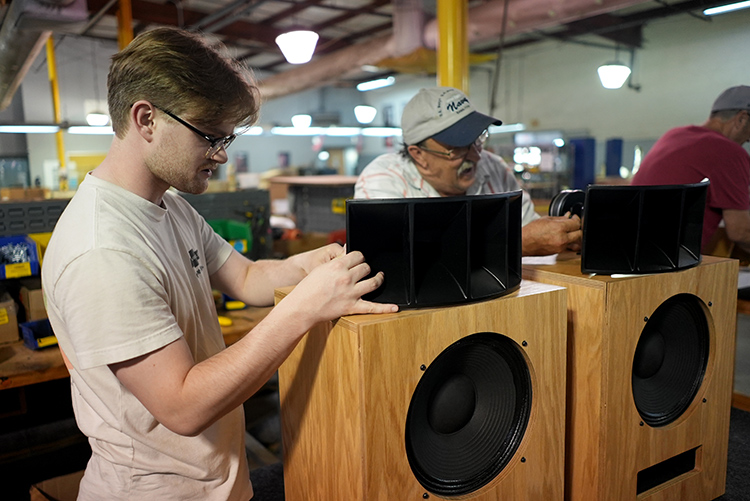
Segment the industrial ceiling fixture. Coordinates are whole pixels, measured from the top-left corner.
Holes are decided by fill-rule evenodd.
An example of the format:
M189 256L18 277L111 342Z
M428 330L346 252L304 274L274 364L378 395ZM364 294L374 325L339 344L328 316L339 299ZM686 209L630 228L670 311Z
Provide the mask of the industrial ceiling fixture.
M631 67L619 61L619 47L615 47L615 60L601 65L597 70L602 86L607 89L618 89L622 87L631 75ZM634 51L631 51L631 65L632 66Z
M99 109L100 104L98 88L98 80L96 58L96 42L91 44L92 50L92 66L94 85L95 104L96 108L88 112L86 116L86 121L88 125L94 127L106 126L109 122L109 116Z
M355 116L358 122L362 124L370 124L374 119L377 113L377 109L375 107L367 105L357 105L354 109Z
M357 90L363 92L393 85L395 82L395 77L389 76L385 78L378 79L362 82L356 85Z
M279 35L275 40L281 51L288 63L293 64L303 64L310 61L314 52L319 37L317 33L307 30L294 30Z
M310 127L312 122L312 117L308 114L299 114L292 116L291 120L294 127L296 128L305 129Z
M613 61L600 66L597 70L602 86L607 89L618 89L622 87L631 73L631 69L625 64L618 61Z
M734 11L743 9L750 8L750 0L746 1L738 2L721 6L714 7L706 9L703 12L704 15L709 16L721 14Z

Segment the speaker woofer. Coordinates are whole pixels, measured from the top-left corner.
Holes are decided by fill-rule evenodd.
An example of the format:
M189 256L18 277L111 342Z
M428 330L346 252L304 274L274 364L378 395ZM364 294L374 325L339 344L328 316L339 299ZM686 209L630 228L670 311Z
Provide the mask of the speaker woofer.
M643 421L653 427L664 426L679 418L686 410L695 397L702 383L708 359L710 342L708 322L700 301L696 296L689 294L680 294L670 298L659 306L648 321L640 336L634 356L632 374L632 390L636 407Z
M518 345L508 338L497 333L477 333L459 340L441 352L425 372L413 394L407 415L405 441L408 460L413 473L423 487L436 495L453 496L468 494L487 484L505 468L517 450L523 437L528 423L532 400L531 376L525 358Z

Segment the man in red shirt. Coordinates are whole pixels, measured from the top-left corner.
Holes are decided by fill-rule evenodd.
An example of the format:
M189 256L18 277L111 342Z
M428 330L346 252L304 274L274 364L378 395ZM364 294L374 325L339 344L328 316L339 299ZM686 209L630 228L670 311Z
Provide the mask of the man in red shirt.
M750 252L750 157L742 145L750 140L750 85L730 87L720 94L713 104L709 118L702 126L685 126L671 129L655 143L644 159L631 184L636 185L660 185L697 183L707 177L710 181L707 197L702 239L702 249L704 253L723 218L728 239Z

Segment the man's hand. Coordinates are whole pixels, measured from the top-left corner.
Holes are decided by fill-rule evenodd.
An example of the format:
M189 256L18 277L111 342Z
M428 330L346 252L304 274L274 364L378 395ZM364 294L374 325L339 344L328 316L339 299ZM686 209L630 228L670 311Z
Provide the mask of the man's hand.
M578 251L581 247L582 232L581 219L576 215L571 216L567 215L557 217L547 216L534 220L522 228L522 256L539 256L555 254L567 250Z
M306 275L318 266L329 262L337 257L345 254L345 249L340 245L336 243L332 243L319 248L291 256L287 260L302 268Z
M361 299L361 296L373 291L382 285L385 276L380 272L373 277L363 280L371 271L361 252L356 251L346 254L341 254L336 258L314 268L276 308L291 307L294 312L312 325L318 322L330 320L349 314L374 313L390 313L398 310L397 305L374 303Z

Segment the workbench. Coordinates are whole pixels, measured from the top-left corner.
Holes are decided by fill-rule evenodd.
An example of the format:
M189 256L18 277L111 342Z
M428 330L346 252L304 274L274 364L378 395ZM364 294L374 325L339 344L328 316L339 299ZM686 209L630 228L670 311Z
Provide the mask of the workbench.
M11 344L0 346L0 390L24 386L68 377L69 373L64 364L59 347L55 346L34 350L27 348L21 340ZM222 331L226 345L229 346L240 339L266 316L272 307L249 307L245 309L219 313L233 320L232 326L222 327Z

